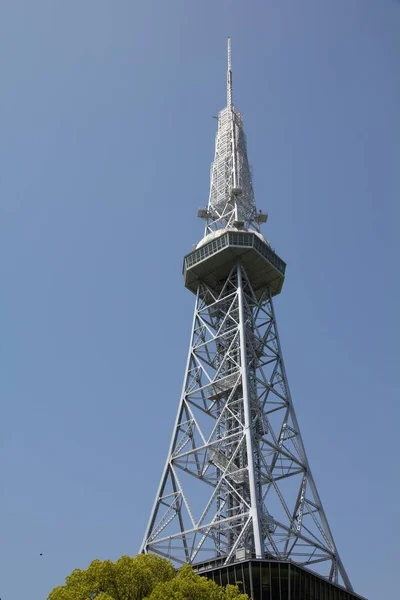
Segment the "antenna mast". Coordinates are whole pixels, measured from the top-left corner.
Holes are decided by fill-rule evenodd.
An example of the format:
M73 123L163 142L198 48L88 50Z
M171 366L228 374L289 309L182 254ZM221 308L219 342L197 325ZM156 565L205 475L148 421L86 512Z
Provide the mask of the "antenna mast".
M228 38L227 44L228 54L228 60L227 81L227 105L230 109L232 105L232 80L231 59L231 41L229 36Z

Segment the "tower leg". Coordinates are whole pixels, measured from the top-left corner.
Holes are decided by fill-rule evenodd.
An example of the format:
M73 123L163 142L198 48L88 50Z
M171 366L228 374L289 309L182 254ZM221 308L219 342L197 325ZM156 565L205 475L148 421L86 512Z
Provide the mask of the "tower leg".
M263 558L263 543L261 535L260 526L261 521L260 517L259 500L255 478L254 460L256 456L254 445L251 409L251 401L249 387L248 366L248 362L246 338L246 329L247 321L244 308L245 298L244 300L242 273L242 268L240 264L237 265L237 287L239 310L239 333L240 355L241 373L243 393L244 422L246 441L247 460L250 494L250 512L252 523L254 545L256 557Z

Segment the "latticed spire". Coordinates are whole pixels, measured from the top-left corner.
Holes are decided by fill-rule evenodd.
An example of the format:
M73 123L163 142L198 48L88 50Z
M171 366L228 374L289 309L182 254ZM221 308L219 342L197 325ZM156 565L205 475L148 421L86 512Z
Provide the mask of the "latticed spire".
M218 114L218 129L216 137L215 154L211 169L211 183L208 207L208 224L209 230L233 225L235 223L242 223L246 225L253 225L257 230L258 226L255 221L257 214L254 197L250 165L248 161L246 139L243 127L243 119L241 114L234 106L232 102L232 79L230 38L228 40L227 102L227 106Z

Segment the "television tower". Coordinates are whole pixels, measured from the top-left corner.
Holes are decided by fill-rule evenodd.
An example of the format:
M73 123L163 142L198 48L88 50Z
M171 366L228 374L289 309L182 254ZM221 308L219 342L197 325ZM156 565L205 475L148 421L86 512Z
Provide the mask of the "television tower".
M272 299L282 291L286 265L260 231L260 224L267 222L267 215L256 209L242 117L232 101L231 46L228 38L227 105L218 115L215 155L211 170L211 182L208 206L197 213L205 222L205 235L184 260L184 285L196 295L196 302L183 388L169 451L142 546L142 552L156 553L172 560L177 564L190 563L200 572L225 569L254 560L272 564L291 565L294 570L315 573L321 582L347 594L339 598L354 598L350 581L341 560L311 471L289 389ZM263 597L252 589L252 598ZM320 598L300 594L298 598Z

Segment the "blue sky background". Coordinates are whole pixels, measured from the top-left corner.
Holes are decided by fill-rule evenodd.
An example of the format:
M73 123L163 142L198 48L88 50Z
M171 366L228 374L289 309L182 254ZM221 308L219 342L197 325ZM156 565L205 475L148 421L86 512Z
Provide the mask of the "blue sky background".
M288 265L284 292L275 303L293 397L313 472L341 555L356 590L371 599L394 598L398 592L399 536L399 305L400 3L393 0L201 0L84 0L2 0L0 8L0 276L1 280L0 433L0 596L2 600L43 599L75 567L85 568L93 558L113 558L138 551L167 451L184 372L194 298L182 287L182 257L203 234L196 210L206 204L216 124L211 117L225 105L226 35L232 35L235 102L244 115L258 207L271 215L264 232Z

